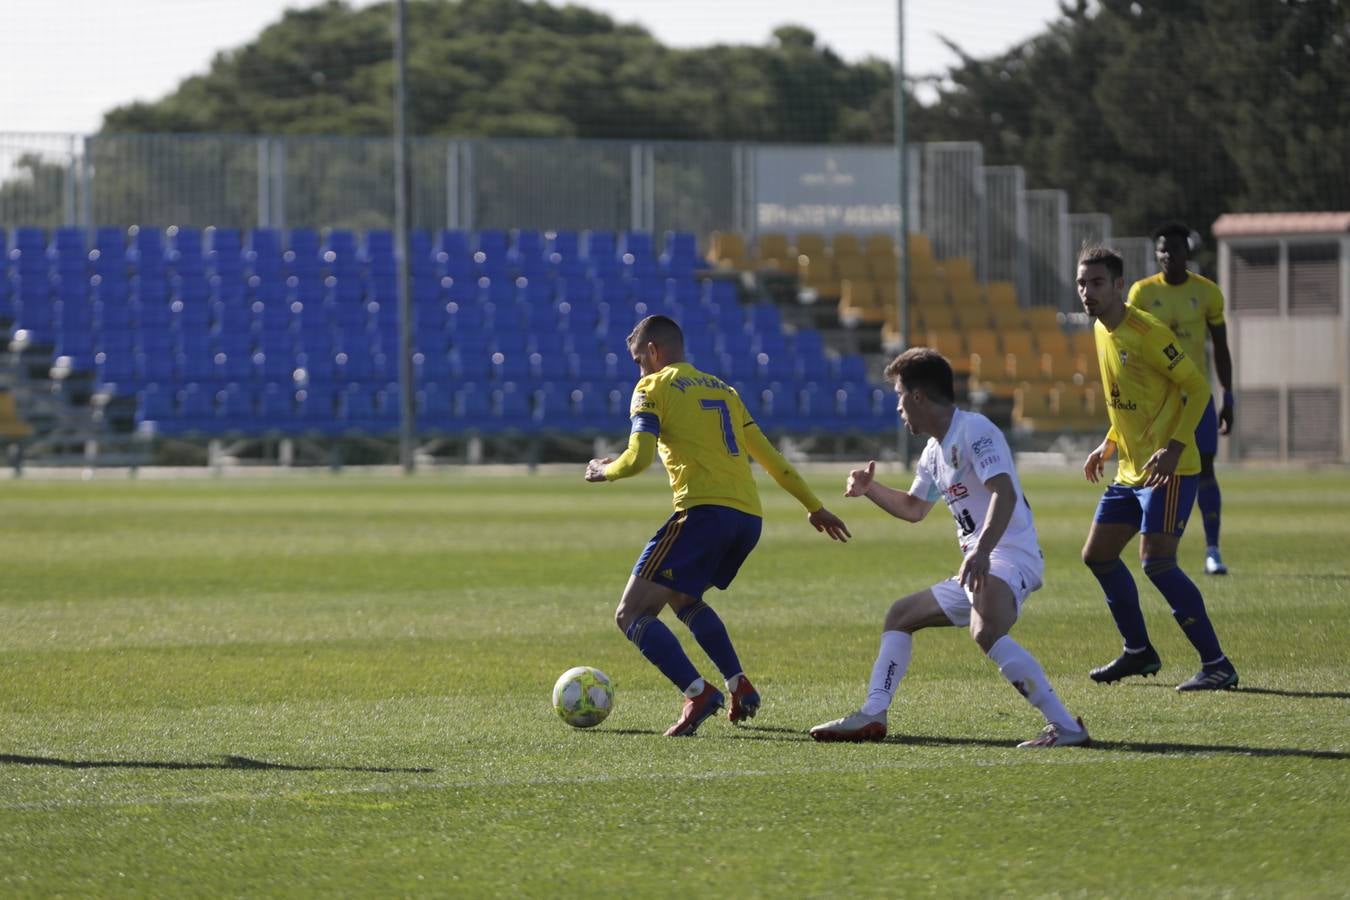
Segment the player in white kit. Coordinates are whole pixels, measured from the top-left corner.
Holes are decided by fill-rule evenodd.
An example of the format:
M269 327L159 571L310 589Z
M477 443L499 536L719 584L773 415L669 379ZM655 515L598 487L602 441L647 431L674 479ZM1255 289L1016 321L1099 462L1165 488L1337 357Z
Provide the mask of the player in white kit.
M983 415L956 409L952 369L946 358L930 348L914 347L901 354L884 370L899 396L898 410L911 433L931 436L918 462L912 487L904 493L875 481L875 461L850 473L845 492L846 497L866 496L892 516L919 523L942 497L956 521L957 538L964 558L956 576L896 601L888 610L866 700L859 711L809 730L816 741L881 741L887 734L887 710L910 661L914 632L927 627L968 626L973 639L1007 679L1045 717L1047 724L1039 736L1017 746L1032 748L1088 744L1089 735L1080 718L1072 717L1052 688L1040 664L1008 634L1027 596L1042 585L1044 566L1029 503L1023 495L1010 449L1002 432Z

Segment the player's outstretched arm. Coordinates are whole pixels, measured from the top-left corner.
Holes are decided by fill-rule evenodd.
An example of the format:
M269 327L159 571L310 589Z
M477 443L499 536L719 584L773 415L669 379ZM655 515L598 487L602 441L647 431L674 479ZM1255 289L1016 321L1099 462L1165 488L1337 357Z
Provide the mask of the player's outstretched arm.
M895 490L886 486L875 480L876 461L872 459L866 467L852 470L849 474L844 493L846 497L866 497L879 507L893 516L907 521L916 522L921 521L933 507L933 502L924 500L909 493Z
M757 426L751 422L744 431L746 446L751 456L775 481L778 485L797 499L808 512L808 520L813 527L837 541L847 541L851 534L842 520L825 508L796 470L777 450Z
M631 433L628 447L617 459L603 458L593 459L588 463L585 477L587 482L598 482L611 481L633 476L648 468L656 457L657 439L651 433L635 431Z

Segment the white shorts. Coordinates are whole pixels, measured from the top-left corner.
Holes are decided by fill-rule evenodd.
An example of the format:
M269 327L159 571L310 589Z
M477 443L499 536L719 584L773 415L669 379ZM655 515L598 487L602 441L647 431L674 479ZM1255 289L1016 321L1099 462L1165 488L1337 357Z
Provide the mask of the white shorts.
M991 557L990 574L1006 583L1012 590L1019 617L1023 603L1030 594L1042 586L1043 566L1032 566L996 552ZM972 602L970 592L960 584L955 576L930 588L938 604L953 625L962 626L970 625Z

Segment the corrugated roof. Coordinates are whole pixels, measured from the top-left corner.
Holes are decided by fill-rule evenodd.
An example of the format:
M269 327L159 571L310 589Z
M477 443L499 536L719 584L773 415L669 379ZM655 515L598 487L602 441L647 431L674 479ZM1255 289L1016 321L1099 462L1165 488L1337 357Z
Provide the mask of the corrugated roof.
M1213 223L1212 232L1217 237L1255 236L1297 234L1337 234L1350 232L1350 212L1298 212L1294 213L1231 213L1222 215Z

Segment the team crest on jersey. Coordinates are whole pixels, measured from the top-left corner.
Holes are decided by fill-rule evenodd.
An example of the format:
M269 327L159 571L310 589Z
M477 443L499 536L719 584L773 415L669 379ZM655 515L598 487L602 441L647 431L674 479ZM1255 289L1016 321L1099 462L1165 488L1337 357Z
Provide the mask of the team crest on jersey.
M1122 366L1126 365L1128 361L1128 351L1121 349L1119 352L1120 362Z
M960 467L959 454L959 450L958 446L954 444L951 449L950 460L952 468L955 469Z
M1193 296L1189 299L1193 310L1198 309L1198 299Z

